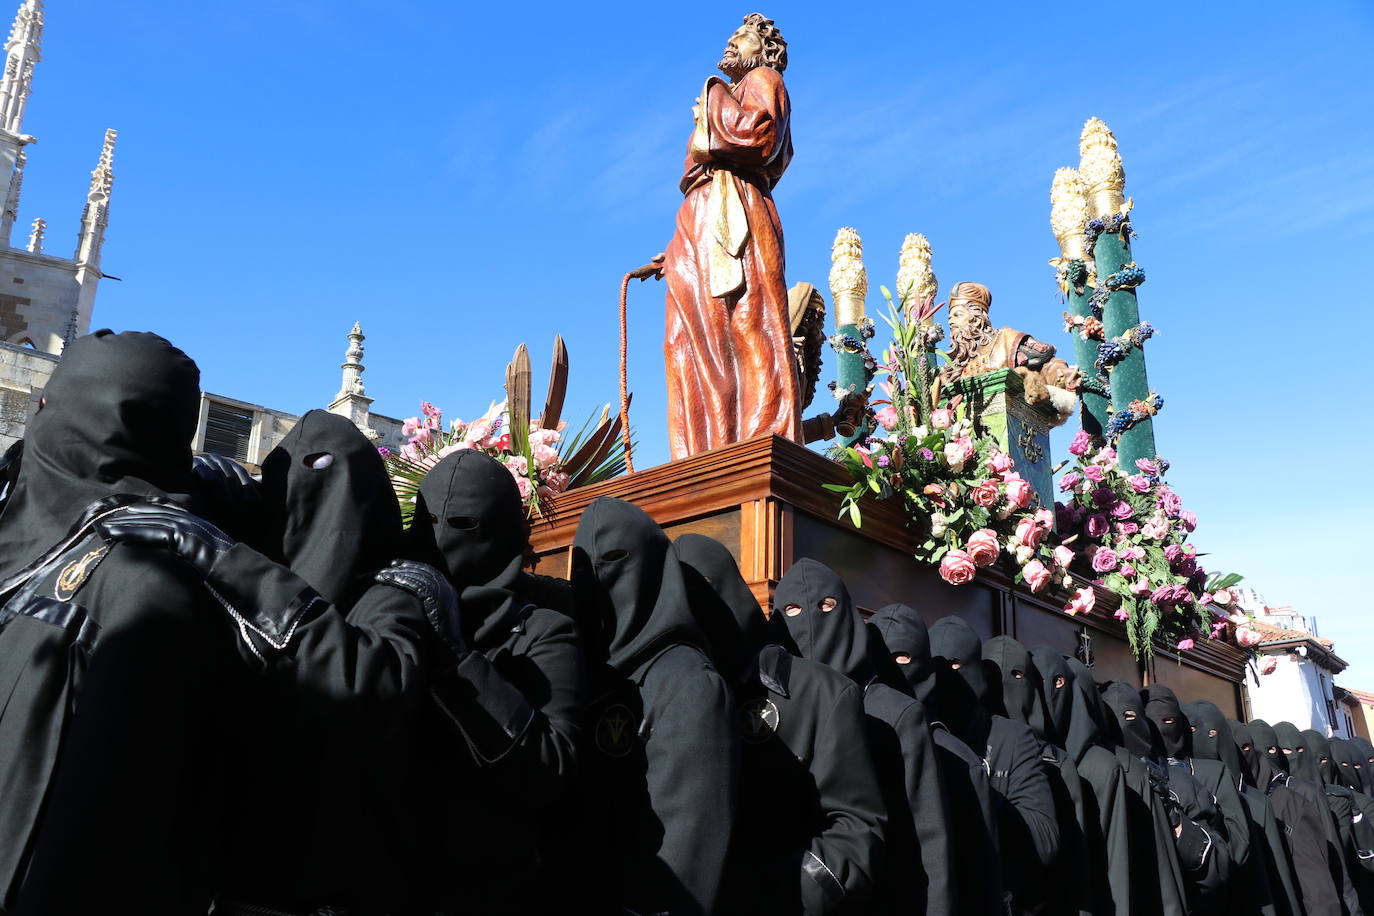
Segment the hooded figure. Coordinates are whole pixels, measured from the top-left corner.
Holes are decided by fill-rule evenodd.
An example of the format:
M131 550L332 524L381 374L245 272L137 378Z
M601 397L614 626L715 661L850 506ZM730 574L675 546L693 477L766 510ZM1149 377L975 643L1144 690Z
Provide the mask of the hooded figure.
M1127 914L1132 912L1129 816L1123 770L1112 753L1101 743L1101 726L1090 704L1099 698L1089 672L1085 686L1067 659L1050 647L1041 645L1031 649L1032 660L1041 677L1040 687L1047 718L1048 734L1054 735L1067 759L1072 761L1082 785L1083 818L1080 824L1090 895L1090 911L1096 914Z
M1151 793L1159 804L1152 812L1156 842L1156 861L1162 862L1172 854L1178 866L1158 869L1160 911L1168 913L1211 912L1225 900L1226 883L1231 876L1231 863L1218 812L1210 796L1185 769L1164 766L1165 756L1160 734L1147 714L1140 692L1123 681L1110 681L1102 686L1102 697L1114 716L1116 734L1123 750L1117 756L1134 770L1137 765L1128 761L1131 757L1145 768L1146 786L1134 780L1137 793ZM1159 843L1160 835L1173 837L1172 849ZM1158 812L1162 812L1167 824L1162 831ZM1128 786L1133 781L1128 769Z
M1043 679L1028 650L1011 636L999 635L982 643L982 661L992 684L992 702L995 710L1013 720L1029 726L1040 745L1041 764L1052 792L1059 834L1059 853L1055 864L1037 875L1041 887L1026 896L1045 901L1043 911L1057 913L1091 913L1093 905L1093 887L1080 879L1083 860L1087 855L1084 828L1088 816L1084 788L1074 760L1055 744L1043 693Z
M1173 691L1165 685L1151 685L1142 691L1147 716L1160 732L1164 745L1167 766L1184 770L1191 774L1210 795L1221 816L1219 826L1224 834L1231 853L1232 866L1237 875L1246 873L1250 844L1250 821L1238 790L1238 781L1220 760L1197 757L1193 754L1193 729ZM1214 726L1210 731L1221 732ZM1209 739L1216 741L1216 734Z
M593 657L605 663L592 674L588 751L584 755L588 827L600 833L585 891L607 911L624 908L641 913L710 913L716 905L735 819L740 742L735 711L727 685L707 658L704 638L693 618L681 570L666 536L647 514L630 503L604 496L592 502L582 515L573 543L572 568L582 635Z
M1301 792L1307 786L1274 767L1274 759L1281 756L1273 728L1261 720L1253 720L1247 725L1228 719L1246 774L1247 783L1263 791L1272 805L1291 865L1300 907L1294 912L1338 916L1346 911L1343 902L1343 870L1340 865L1339 838L1321 797L1306 798Z
M1347 912L1357 912L1366 902L1374 910L1374 897L1363 876L1360 839L1356 835L1356 816L1358 811L1354 792L1341 782L1331 744L1327 737L1314 730L1299 731L1292 723L1280 722L1273 727L1281 749L1294 767L1309 775L1304 778L1295 772L1291 783L1311 785L1315 781L1323 794L1335 828L1337 853L1331 858L1340 865L1340 883Z
M860 689L870 747L888 815L885 837L885 879L875 909L884 912L951 912L954 907L948 809L941 788L931 735L922 704L878 679L876 662L870 652L869 633L841 578L827 566L808 558L797 561L779 582L773 599L801 657L820 663L848 677Z
M810 659L796 657L781 645L792 642L778 614L766 618L726 548L709 537L684 533L672 547L682 566L694 612L708 638L717 667L735 689L742 746L739 814L719 910L724 913L824 913L861 911L873 892L883 849L885 808L878 778L867 755L867 739L860 689L844 675Z
M975 751L982 750L999 811L999 835L1004 882L1012 898L1014 912L1033 912L1044 903L1041 875L1057 859L1060 839L1053 794L1041 760L1040 743L1027 725L987 712L992 695L990 681L982 659L981 639L960 617L944 617L930 628L931 649L938 666L937 707L950 716L956 731Z
M438 567L459 593L461 636L467 649L450 673L432 686L438 714L426 730L428 756L438 784L464 785L466 792L439 792L437 862L463 862L466 877L459 882L446 875L437 890L445 908L490 913L523 913L556 908L556 896L564 892L549 870L564 859L574 838L561 831L554 812L573 784L586 690L581 645L572 619L525 601L517 591L526 543L525 509L513 477L501 463L483 453L465 449L442 459L421 481L410 538L415 557Z
M1286 771L1294 777L1321 786L1327 783L1326 774L1320 773L1318 763L1309 752L1309 748L1304 732L1291 722L1282 721L1273 725L1273 731L1278 742L1279 751L1283 756L1286 763Z
M1273 807L1265 793L1247 783L1245 765L1241 762L1239 750L1223 713L1214 703L1206 700L1195 700L1183 705L1183 713L1190 725L1192 754L1195 762L1210 761L1220 762L1232 784L1237 788L1249 825L1249 858L1232 885L1234 903L1243 913L1274 914L1292 914L1301 912L1290 861Z
M137 499L184 499L191 487L190 442L195 431L199 399L199 370L185 354L154 334L98 332L71 342L48 382L39 411L29 424L21 462L0 516L0 679L6 699L0 715L0 908L11 913L96 913L120 901L149 913L205 912L217 805L218 759L233 660L223 615L189 568L158 551L112 544L95 530L96 520Z
M935 715L933 701L938 670L931 655L928 631L918 612L904 604L891 604L879 610L868 620L878 649L886 653L909 686L914 696L927 710L941 783L947 797L954 874L950 877L955 885L953 894L958 905L955 912L971 914L1002 914L1005 904L1001 882L1000 854L997 833L998 810L983 761Z

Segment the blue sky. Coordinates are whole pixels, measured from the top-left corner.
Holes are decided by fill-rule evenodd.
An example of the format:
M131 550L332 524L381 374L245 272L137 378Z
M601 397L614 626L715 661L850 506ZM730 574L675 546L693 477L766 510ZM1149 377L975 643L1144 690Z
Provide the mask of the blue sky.
M325 404L337 389L346 331L359 319L367 335L366 382L378 412L407 417L426 398L467 419L500 395L503 366L518 342L528 342L541 376L556 331L571 348L573 417L616 397L616 296L619 277L665 247L672 230L692 101L746 8L733 4L463 4L424 0L279 0L271 4L192 4L162 0L49 0L45 43L24 128L42 141L31 151L16 243L33 216L47 217L50 252L74 242L86 184L107 125L121 131L104 269L124 280L101 285L95 325L160 331L198 359L206 389L295 412ZM994 323L1018 326L1071 351L1047 260L1058 253L1048 226L1048 190L1055 167L1076 164L1080 124L1096 114L1116 131L1134 199L1142 315L1160 330L1147 349L1150 382L1168 399L1155 430L1175 487L1202 521L1195 538L1210 568L1239 571L1270 600L1314 616L1351 666L1342 683L1374 689L1374 637L1367 586L1374 496L1367 411L1369 276L1374 231L1374 82L1369 73L1374 7L1364 1L1123 4L1082 8L1003 1L982 3L789 3L766 8L789 40L796 157L775 194L786 231L789 281L825 282L834 230L852 224L863 236L872 284L891 284L902 236L914 230L930 236L942 292L961 279L991 287ZM631 374L642 467L664 459L661 284L631 288Z

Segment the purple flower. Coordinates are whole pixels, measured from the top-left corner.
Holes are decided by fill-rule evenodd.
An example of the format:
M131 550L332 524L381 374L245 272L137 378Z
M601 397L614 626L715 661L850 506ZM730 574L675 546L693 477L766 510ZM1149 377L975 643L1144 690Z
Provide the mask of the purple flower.
M1066 492L1071 490L1084 479L1078 471L1070 471L1062 477L1058 487L1061 492Z
M1144 474L1151 477L1155 477L1159 476L1160 470L1159 465L1155 460L1141 458L1136 460L1135 466Z
M1129 503L1123 500L1119 500L1113 503L1109 511L1113 518L1120 520L1124 520L1133 516L1133 510Z
M918 453L921 458L926 461L932 461L936 458L934 452L928 448L921 448Z
M1173 596L1173 589L1169 586L1163 586L1155 589L1150 596L1151 602L1163 608L1167 608L1174 603Z
M392 454L391 450L384 446L379 446L377 449L378 454L384 458L388 457Z
M1157 491L1158 505L1167 517L1174 519L1178 519L1182 511L1180 498L1168 487L1161 486Z
M1095 505L1100 508L1110 508L1116 501L1116 495L1109 487L1099 487L1092 492L1092 498Z
M1184 557L1178 565L1177 570L1180 575L1187 577L1192 577L1196 571L1197 567L1196 560L1191 557Z
M1183 550L1181 545L1175 544L1169 544L1164 550L1165 557L1171 565L1177 564L1179 560L1183 555Z
M885 468L890 465L890 458L886 455L882 455L877 458L877 465L880 467Z
M1106 516L1100 513L1094 513L1088 517L1085 526L1085 531L1088 536L1092 538L1098 538L1102 537L1108 533L1111 528Z
M1118 564L1118 557L1115 551L1108 547L1104 546L1098 548L1094 553L1091 560L1091 564L1094 571L1099 572L1108 572L1114 570Z
M1191 511L1185 510L1180 513L1180 521L1185 531L1190 532L1194 531L1197 525L1197 516Z
M1057 501L1055 505L1056 526L1060 531L1066 533L1073 529L1078 523L1079 519L1079 513L1076 507L1068 506Z
M1138 493L1148 493L1151 487L1151 483L1145 476L1137 474L1130 476L1126 479L1134 491Z

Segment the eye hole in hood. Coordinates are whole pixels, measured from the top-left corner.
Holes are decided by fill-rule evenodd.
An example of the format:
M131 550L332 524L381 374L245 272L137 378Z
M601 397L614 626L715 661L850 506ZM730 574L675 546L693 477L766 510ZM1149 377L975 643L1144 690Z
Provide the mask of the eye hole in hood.
M331 453L325 452L308 454L302 459L302 463L307 467L316 470L321 470L330 467L334 462L334 457Z

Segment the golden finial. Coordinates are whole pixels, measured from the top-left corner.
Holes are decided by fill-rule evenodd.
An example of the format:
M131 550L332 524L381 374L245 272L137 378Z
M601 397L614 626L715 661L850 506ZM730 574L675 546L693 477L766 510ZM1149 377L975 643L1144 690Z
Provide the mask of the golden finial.
M832 266L829 276L829 283L834 305L837 326L857 324L864 318L864 302L867 291L867 277L862 258L863 252L861 239L854 229L846 227L838 230L832 250Z
M1088 202L1088 218L1104 217L1118 212L1124 201L1125 174L1116 139L1106 124L1096 117L1089 119L1085 124L1080 137L1080 161L1079 172Z
M933 299L938 294L938 285L932 266L932 249L924 234L912 233L905 237L899 256L899 264L897 274L897 291L899 299L905 297L906 312L911 313L919 310L924 303Z
M1053 233L1058 241L1063 259L1091 260L1091 255L1087 252L1084 228L1087 219L1087 202L1083 183L1077 170L1070 168L1060 168L1055 173L1050 194L1051 204L1050 222Z

